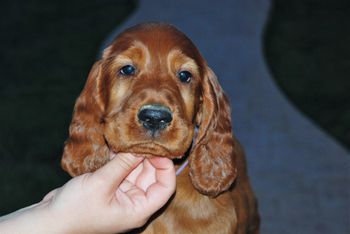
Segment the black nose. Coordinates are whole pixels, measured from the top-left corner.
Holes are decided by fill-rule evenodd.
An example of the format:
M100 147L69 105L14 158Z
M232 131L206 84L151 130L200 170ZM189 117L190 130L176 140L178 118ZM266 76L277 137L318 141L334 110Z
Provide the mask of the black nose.
M149 105L145 105L141 107L138 114L138 118L142 124L144 128L153 132L164 129L169 125L172 120L172 113L168 107L161 105L155 104L151 104Z

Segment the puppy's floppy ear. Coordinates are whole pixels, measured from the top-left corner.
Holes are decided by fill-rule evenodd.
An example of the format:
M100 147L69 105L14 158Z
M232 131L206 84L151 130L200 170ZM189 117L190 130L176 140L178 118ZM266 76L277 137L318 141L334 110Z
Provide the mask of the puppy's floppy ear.
M230 188L236 177L237 172L234 149L234 142L231 127L231 116L229 102L218 82L217 78L211 69L207 66L202 86L202 102L197 120L199 128L193 149L189 158L190 172L190 177L195 188L202 193L211 196L216 196L222 192Z
M104 139L102 130L103 124L103 114L106 107L105 105L108 98L106 95L106 86L102 77L102 63L99 61L93 65L84 88L77 100L74 107L73 116L69 130L69 137L66 141L62 158L61 165L70 175L75 176L88 172L93 171L100 167L109 160L109 151Z

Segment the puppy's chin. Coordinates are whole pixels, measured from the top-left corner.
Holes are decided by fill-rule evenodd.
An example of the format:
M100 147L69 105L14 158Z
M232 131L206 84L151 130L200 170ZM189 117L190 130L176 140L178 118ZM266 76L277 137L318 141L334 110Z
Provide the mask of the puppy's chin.
M168 158L172 160L175 159L180 159L184 156L183 155L175 156L162 156L153 154L149 154L141 153L143 154L135 153L131 153L137 157L151 158L154 157L164 157Z
M113 152L121 152L134 154L136 156L149 158L154 157L165 157L171 159L180 159L186 153L178 150L173 151L168 149L163 146L157 144L151 143L147 143L149 144L139 144L131 146L130 147L117 150L113 149Z

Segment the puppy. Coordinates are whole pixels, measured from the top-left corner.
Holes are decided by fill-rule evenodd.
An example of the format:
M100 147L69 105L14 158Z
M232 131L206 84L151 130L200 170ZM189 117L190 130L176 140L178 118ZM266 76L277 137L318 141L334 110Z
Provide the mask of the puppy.
M218 82L217 78L191 40L173 26L161 23L148 23L138 25L128 29L119 35L109 47L105 49L101 60L97 61L92 68L84 88L76 102L67 140L65 144L62 160L62 166L70 175L75 176L96 170L109 161L110 152L127 152L148 157L156 156L167 157L173 160L182 171L178 172L176 193L167 206L155 215L151 222L138 231L146 233L259 233L259 219L255 198L248 180L244 153L241 146L233 134L231 128L231 116L229 102Z

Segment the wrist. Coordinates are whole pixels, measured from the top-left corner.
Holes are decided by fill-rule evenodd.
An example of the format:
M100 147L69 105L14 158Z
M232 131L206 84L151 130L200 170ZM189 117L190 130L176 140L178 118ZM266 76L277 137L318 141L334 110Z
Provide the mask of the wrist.
M41 202L22 209L12 213L0 219L0 233L4 234L17 233L19 234L31 232L39 234L48 234L46 233L59 234L68 233L67 230L64 230L64 226L59 223L59 219L55 218L52 212L50 211L48 202Z

